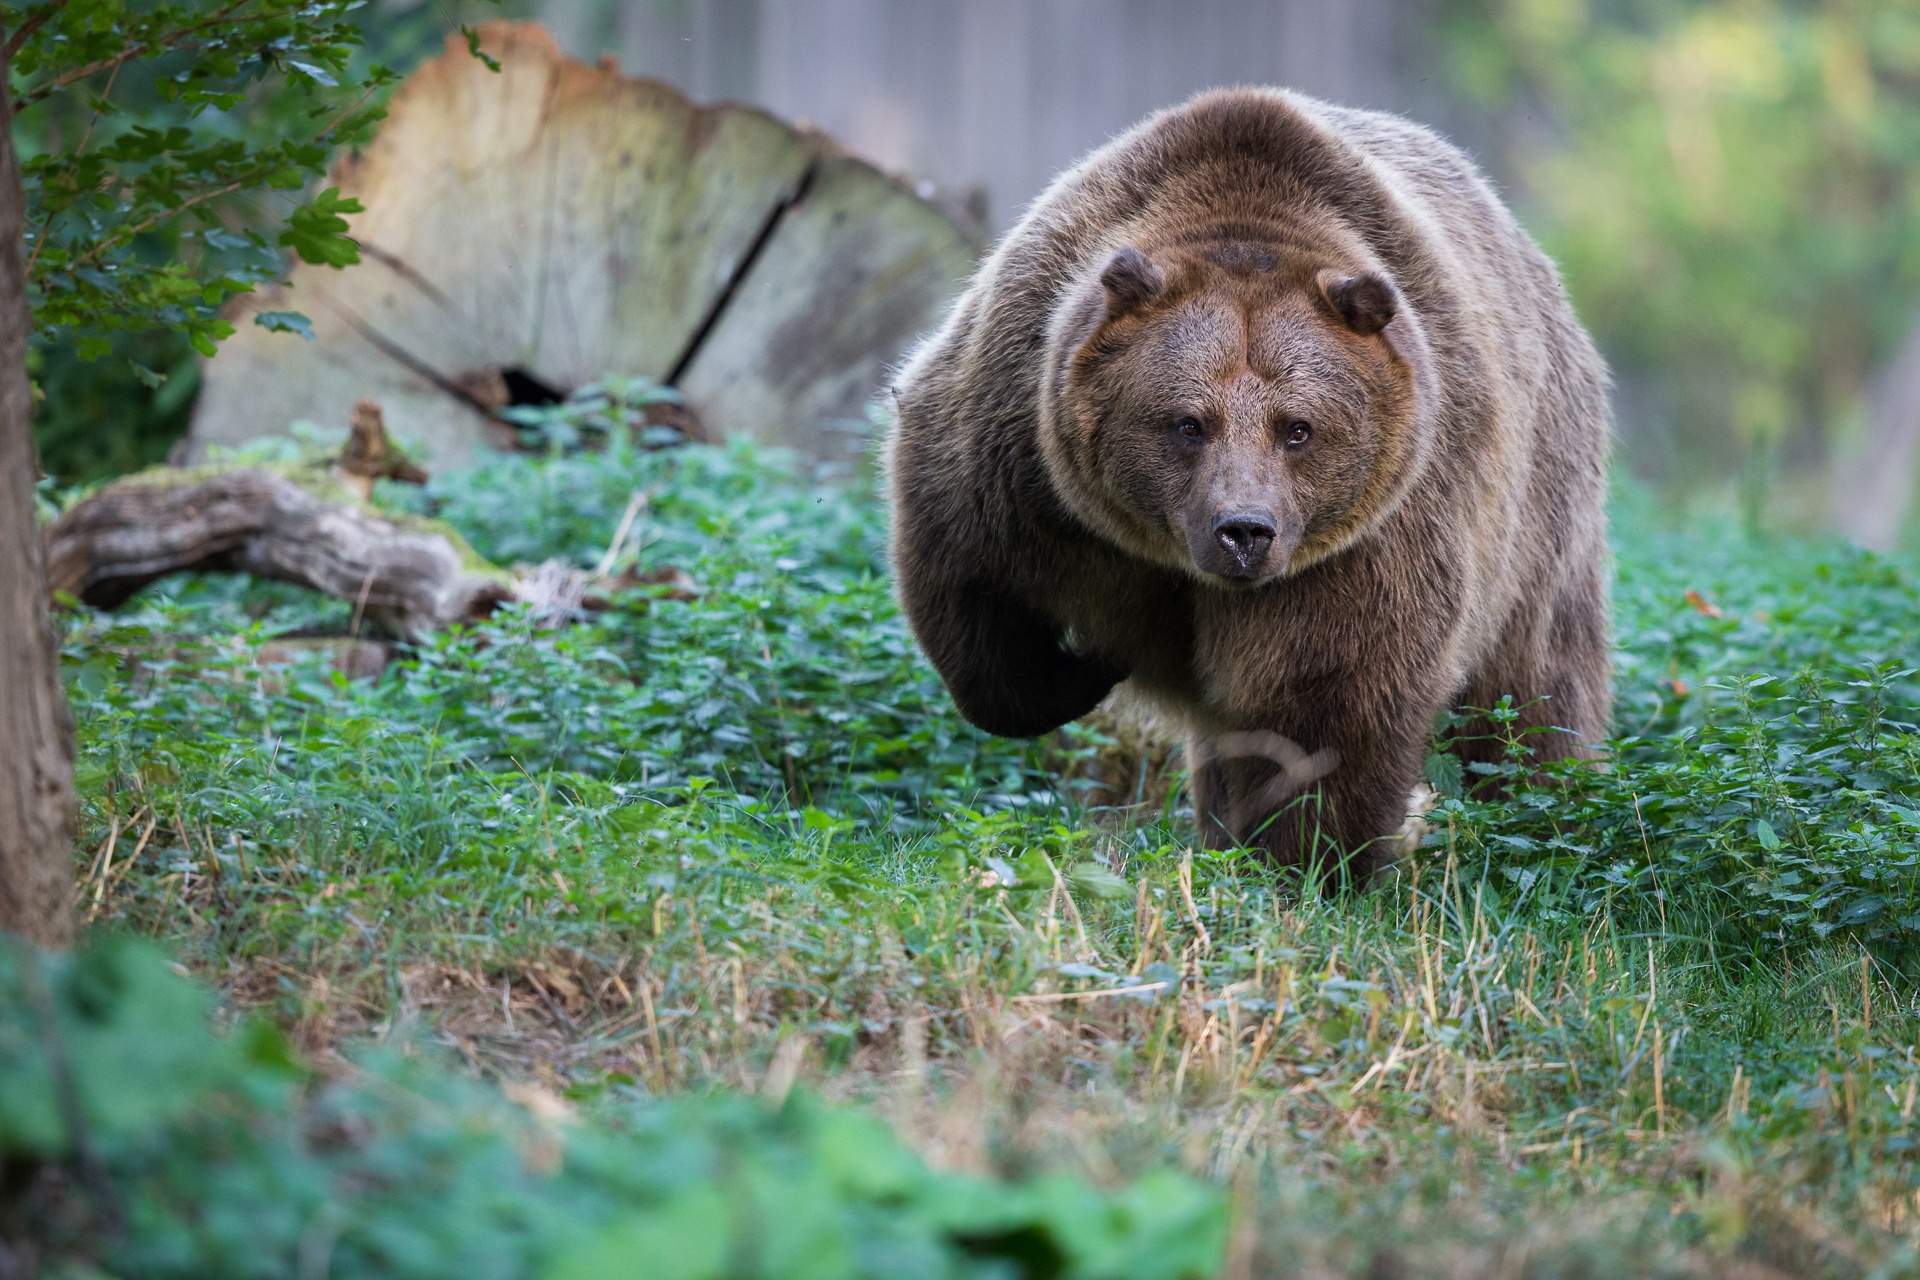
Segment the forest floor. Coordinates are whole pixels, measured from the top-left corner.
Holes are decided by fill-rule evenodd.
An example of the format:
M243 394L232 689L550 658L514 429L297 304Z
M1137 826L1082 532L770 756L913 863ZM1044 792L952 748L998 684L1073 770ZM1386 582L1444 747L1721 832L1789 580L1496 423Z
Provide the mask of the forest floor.
M1541 783L1514 742L1504 797L1486 800L1438 749L1426 769L1439 798L1422 849L1384 886L1323 896L1243 855L1192 851L1175 754L1136 728L1096 719L1033 745L990 739L961 723L894 607L883 567L884 517L864 489L818 487L742 447L498 460L381 501L434 510L498 563L598 559L633 493L646 494L639 567L681 569L698 590L638 589L588 621L552 629L518 613L406 652L376 680L350 680L275 636L353 626L348 607L261 583L163 583L110 617L71 617L65 642L80 745L88 920L154 938L220 993L223 1016L263 1015L321 1064L383 1045L450 1060L567 1109L607 1096L806 1092L874 1109L935 1167L1019 1177L1064 1170L1106 1187L1170 1165L1226 1189L1234 1208L1226 1274L1267 1276L1880 1276L1920 1272L1920 1002L1914 983L1920 891L1920 570L1838 544L1757 538L1706 520L1673 530L1630 493L1616 502L1617 737L1608 767Z

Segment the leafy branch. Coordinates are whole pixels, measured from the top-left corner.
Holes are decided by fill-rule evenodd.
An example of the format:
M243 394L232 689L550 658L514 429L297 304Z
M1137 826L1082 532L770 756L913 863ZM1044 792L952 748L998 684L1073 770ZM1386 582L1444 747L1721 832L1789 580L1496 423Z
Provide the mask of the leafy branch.
M46 99L63 88L105 71L115 70L129 62L176 48L193 35L238 22L270 20L271 14L235 20L230 16L247 4L250 0L236 0L213 17L127 48L116 54L64 72L20 95L16 102L16 112ZM31 36L33 30L23 24L22 31ZM9 41L9 59L14 53ZM64 8L66 0L62 0L58 8Z
M0 49L0 58L11 64L27 39L65 6L67 0L57 0L52 4L47 5L20 24L12 35Z
M376 96L396 78L384 67L364 64L352 0L226 0L210 12L204 6L117 0L53 0L33 6L0 5L0 28L17 110L46 104L16 123L29 230L29 286L39 340L70 340L84 358L105 353L116 331L171 329L205 355L233 328L219 313L228 299L282 276L286 247L306 260L344 266L359 260L345 216L360 207L331 188L270 212L257 200L258 193L311 190L337 145L362 143L383 114Z

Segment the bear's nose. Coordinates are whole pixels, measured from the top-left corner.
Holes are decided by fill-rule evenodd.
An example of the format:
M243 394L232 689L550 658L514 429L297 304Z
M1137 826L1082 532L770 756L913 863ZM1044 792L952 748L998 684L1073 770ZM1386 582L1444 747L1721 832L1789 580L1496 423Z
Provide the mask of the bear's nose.
M1271 546L1277 531L1272 517L1264 513L1242 512L1222 516L1215 521L1213 532L1216 538L1241 569L1249 570L1263 558Z

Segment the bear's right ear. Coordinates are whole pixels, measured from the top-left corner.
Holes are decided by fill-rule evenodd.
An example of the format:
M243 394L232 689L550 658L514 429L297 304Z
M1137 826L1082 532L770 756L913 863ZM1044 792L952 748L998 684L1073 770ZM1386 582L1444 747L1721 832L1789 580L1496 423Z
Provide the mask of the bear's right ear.
M1381 276L1371 271L1348 277L1330 269L1319 273L1318 281L1324 297L1349 328L1363 336L1378 334L1393 320L1397 310L1397 300L1392 286Z
M1144 306L1160 293L1165 284L1165 273L1146 258L1137 248L1127 245L1114 252L1101 272L1100 281L1105 291L1107 319L1117 319Z

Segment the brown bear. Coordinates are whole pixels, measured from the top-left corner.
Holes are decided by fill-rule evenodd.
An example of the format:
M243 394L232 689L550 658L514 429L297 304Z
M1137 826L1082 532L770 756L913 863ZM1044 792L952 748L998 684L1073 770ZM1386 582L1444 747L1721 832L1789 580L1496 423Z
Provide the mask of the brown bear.
M1610 700L1604 496L1609 433L1605 369L1548 262L1464 155L1429 131L1391 115L1339 108L1277 89L1212 91L1147 120L1054 181L986 261L946 322L898 372L888 466L896 589L918 638L966 718L996 735L1037 736L1090 711L1116 689L1187 732L1195 816L1207 844L1260 846L1281 863L1371 870L1404 820L1437 712L1512 703L1538 760L1582 753L1607 730ZM1469 734L1464 755L1497 759L1501 743Z

